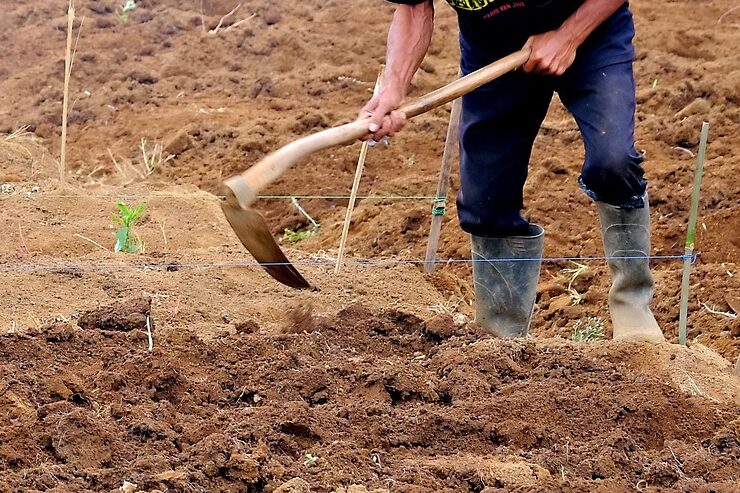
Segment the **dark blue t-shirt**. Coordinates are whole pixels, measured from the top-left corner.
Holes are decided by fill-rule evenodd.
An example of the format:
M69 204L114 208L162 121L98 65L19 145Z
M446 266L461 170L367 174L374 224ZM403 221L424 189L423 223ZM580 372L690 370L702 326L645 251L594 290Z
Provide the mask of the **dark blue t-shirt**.
M446 0L457 11L460 30L460 41L463 70L468 72L492 62L521 48L529 36L557 29L583 4L583 0ZM579 49L574 67L590 69L617 63L630 61L635 57L632 42L634 27L631 13L626 1L615 13L593 32ZM394 3L405 4L420 4L427 0L389 0Z

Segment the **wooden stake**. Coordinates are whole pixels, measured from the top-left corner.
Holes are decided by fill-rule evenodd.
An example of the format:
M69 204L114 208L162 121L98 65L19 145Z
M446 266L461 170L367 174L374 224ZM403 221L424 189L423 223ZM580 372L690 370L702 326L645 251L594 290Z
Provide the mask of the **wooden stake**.
M74 0L69 0L66 50L65 55L65 68L63 98L62 125L60 164L60 183L65 184L66 166L66 155L67 133L68 120L69 98L69 89L71 73L72 59L72 46L73 24L75 16Z
M341 271L342 262L351 222L351 218L355 204L366 158L369 147L369 141L363 141L357 166L344 223L343 230L340 242L335 269L335 275ZM380 88L381 80L383 72L383 67L381 67L376 82L373 93L376 96Z
M709 130L709 122L704 122L702 126L700 143L694 180L690 213L686 243L685 244L685 255L681 289L679 332L679 344L683 345L687 345L687 330L690 278L695 242L700 196Z
M457 98L452 104L450 119L442 160L442 165L434 205L431 225L425 260L424 272L430 273L435 270L435 263L441 231L442 222L446 211L446 198L449 190L451 170L454 161L455 153L458 149L459 145L459 129L462 100Z

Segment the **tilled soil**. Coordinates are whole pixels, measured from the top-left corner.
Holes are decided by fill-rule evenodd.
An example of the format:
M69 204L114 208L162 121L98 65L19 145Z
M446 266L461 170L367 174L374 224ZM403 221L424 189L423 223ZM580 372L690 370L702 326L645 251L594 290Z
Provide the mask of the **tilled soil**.
M371 311L358 304L331 318L314 315L309 308L294 311L293 320L280 335L264 331L255 320L236 321L233 332L206 341L194 334L154 331L154 351L148 354L145 331L100 330L59 323L23 335L0 337L3 374L1 407L8 420L0 430L0 462L5 470L3 491L113 491L125 479L148 491L268 491L297 476L321 492L352 484L395 491L667 491L735 491L739 477L740 384L729 375L729 364L707 350L608 343L581 345L566 342L504 341L489 339L472 328L456 327L449 315L425 321L400 311ZM725 377L710 382L699 371ZM91 315L110 319L110 310Z
M293 5L257 0L247 1L221 24L223 28L244 20L233 29L207 34L238 4L229 0L146 0L123 21L116 16L114 0L78 1L77 14L82 26L73 73L68 182L85 187L84 196L165 189L172 195L149 213L175 217L166 226L179 229L198 228L198 211L189 214L191 185L216 193L222 179L246 168L272 150L300 136L352 119L370 92L384 53L384 40L392 7L380 1L357 4L311 0ZM635 69L638 89L637 146L647 154L646 166L653 217L653 254L682 255L700 124L706 118L712 125L697 245L700 255L694 272L690 336L733 359L740 353L737 321L708 311L730 312L727 294L740 291L737 156L740 90L738 10L732 0L633 2L638 31ZM56 189L48 180L58 176L55 159L59 143L66 1L44 2L10 2L0 23L5 56L0 59L0 134L26 127L52 152L28 143L36 159L14 159L15 165L1 169L0 181L38 188L44 202ZM583 152L576 124L555 98L534 150L526 196L527 216L546 227L546 256L553 257L602 256L596 211L576 184ZM386 149L371 150L359 194L363 196L417 197L434 195L449 110L442 108L419 118ZM348 255L359 258L422 258L425 250L432 199L392 199L359 201L348 245ZM547 262L543 274L544 291L535 314L535 334L567 336L574 320L590 316L608 319L605 302L610 280L602 262L588 262L589 271L574 281L583 303L565 308L571 262ZM357 157L357 146L323 152L288 173L264 193L273 195L348 196ZM413 95L424 93L452 79L457 71L456 25L453 11L440 3L432 47L414 83ZM322 226L319 234L299 244L301 251L331 256L336 254L346 200L306 199L300 203ZM676 342L680 261L656 261L658 319L670 340ZM472 300L468 265L446 265L432 282L445 296L464 306ZM275 234L307 227L309 221L283 198L259 203ZM450 197L440 247L440 258L469 258L468 238L458 229L454 204ZM157 142L175 157L145 175L140 147L144 138L149 153ZM14 252L35 227L35 216L21 215L5 234ZM87 247L70 235L63 238L72 257ZM63 208L88 210L87 198L69 199ZM94 238L107 232L87 227L77 233ZM182 251L158 247L158 254ZM147 201L146 193L128 201ZM459 184L453 172L453 193ZM5 141L0 153L8 154Z
M692 347L567 342L577 321L596 316L607 321L608 272L602 262L585 262L587 269L573 279L570 261L544 264L530 340L514 342L488 339L472 323L470 268L455 262L423 275L417 265L366 265L357 259L415 260L424 256L430 213L433 196L449 112L444 107L418 119L387 148L371 149L363 179L358 203L348 244L349 262L338 276L332 271L347 200L300 198L301 206L322 225L315 237L283 246L318 291L297 292L277 284L253 264L222 217L216 196L221 181L297 137L352 119L369 94L381 60L391 7L383 2L246 2L209 35L238 1L142 0L126 19L116 15L117 0L77 1L78 25L84 16L73 72L66 185L59 185L58 158L66 1L10 1L0 24L0 277L0 492L117 491L125 480L138 484L138 491L392 492L460 491L735 492L740 478L740 385L729 363L740 355L740 321L737 317L740 271L738 148L740 113L740 11L732 0L632 2L637 21L638 147L646 152L656 255L682 255L700 122L712 123L688 322ZM596 212L576 184L583 153L577 128L556 99L535 146L527 191L527 216L547 228L546 256L601 256ZM349 147L321 153L288 173L264 193L279 196L348 195L359 148ZM422 94L453 78L457 71L456 28L451 10L439 1L435 39L412 92ZM680 262L657 261L655 313L669 341L677 341ZM136 231L145 248L136 255L114 254L112 215L117 199L148 205ZM307 227L309 221L282 197L257 204L276 234ZM450 198L440 246L440 258L469 258L468 238L458 228ZM147 171L142 160L142 138L149 154L157 143L170 158ZM153 352L148 352L147 322L153 334Z

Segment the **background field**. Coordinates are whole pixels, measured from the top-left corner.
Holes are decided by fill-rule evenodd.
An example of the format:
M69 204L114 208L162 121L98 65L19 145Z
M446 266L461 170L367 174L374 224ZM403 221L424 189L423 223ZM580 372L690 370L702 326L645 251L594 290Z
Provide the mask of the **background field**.
M700 122L712 123L690 309L690 349L607 343L568 343L575 322L592 316L608 320L606 301L609 279L604 263L592 261L572 285L584 299L574 306L567 291L571 262L544 265L530 341L510 342L487 339L472 324L470 269L463 264L445 265L429 276L413 265L378 267L350 265L338 276L329 265L299 267L320 292L294 292L254 268L222 268L215 264L251 261L222 217L218 203L219 183L292 139L352 119L372 90L392 9L386 2L246 1L213 35L208 34L238 0L142 0L124 22L112 0L78 1L78 24L83 19L72 76L67 185L60 185L58 167L67 2L8 0L0 17L0 273L0 444L0 491L111 491L129 479L145 491L272 491L293 477L304 478L314 491L334 491L354 485L400 491L732 491L740 477L740 385L729 369L740 353L740 320L731 318L740 290L740 163L740 11L733 0L632 2L637 21L638 147L646 152L656 255L682 255ZM363 179L358 203L348 245L350 259L422 259L430 222L431 198L435 191L449 107L419 118L387 148L371 149ZM526 192L528 217L547 227L546 256L601 256L596 210L576 184L583 152L576 124L555 99L536 144ZM360 145L321 153L288 173L265 193L274 196L347 196ZM347 200L305 198L299 203L322 226L315 236L285 247L292 259L313 264L335 257ZM431 52L414 82L414 95L451 81L457 71L455 14L440 1ZM656 315L669 340L677 342L680 262L656 261ZM117 199L148 205L138 231L146 249L139 255L114 254L112 216ZM258 202L275 234L306 228L309 222L283 197ZM469 258L468 238L459 229L450 197L439 257ZM146 173L140 148L142 140L175 156ZM146 318L153 322L154 351L147 353Z

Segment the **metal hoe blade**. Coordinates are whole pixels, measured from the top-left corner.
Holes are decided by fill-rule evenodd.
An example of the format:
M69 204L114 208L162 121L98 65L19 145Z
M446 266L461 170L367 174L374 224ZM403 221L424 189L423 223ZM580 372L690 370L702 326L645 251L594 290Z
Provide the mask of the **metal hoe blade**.
M227 201L222 201L221 206L227 220L242 243L253 256L271 276L281 283L290 287L298 289L309 289L313 287L307 281L290 262L281 250L271 234L267 225L262 216L255 210L235 205Z

